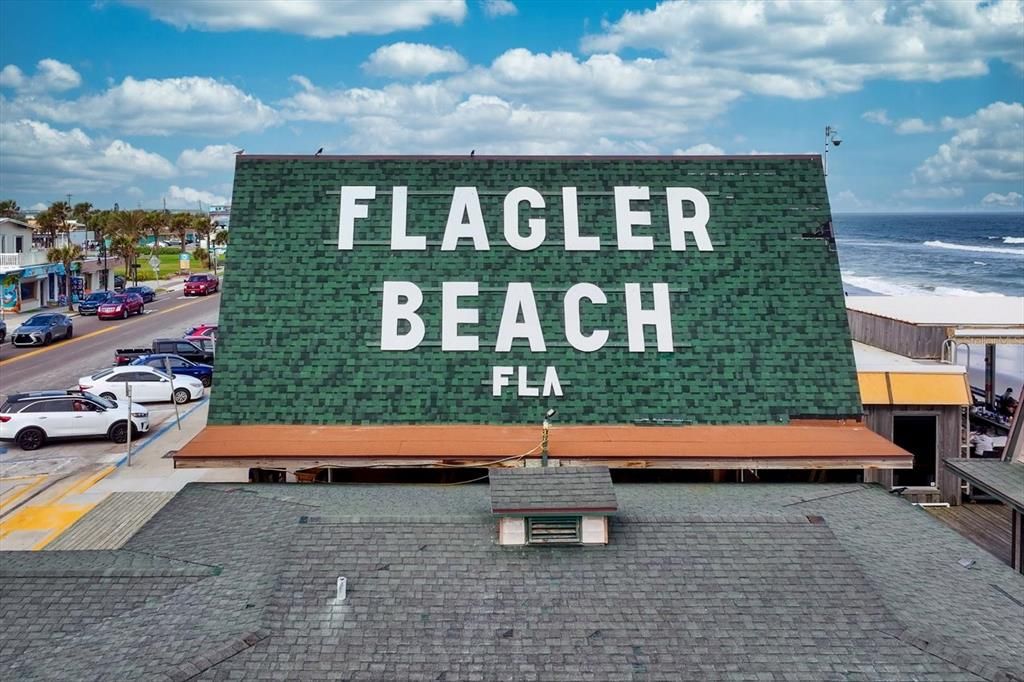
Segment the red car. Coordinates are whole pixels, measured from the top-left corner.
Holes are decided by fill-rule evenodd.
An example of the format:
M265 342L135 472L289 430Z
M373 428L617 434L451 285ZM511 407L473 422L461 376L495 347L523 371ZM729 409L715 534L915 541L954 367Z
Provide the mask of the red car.
M194 327L187 329L184 334L185 337L207 337L215 339L217 338L218 324L214 323L202 323Z
M117 294L109 298L100 305L97 310L97 315L100 320L105 319L118 318L125 319L131 314L142 314L144 311L144 303L142 297L137 294Z
M185 282L184 293L185 296L196 295L206 295L216 292L219 287L219 280L215 275L209 274L196 274L189 277Z

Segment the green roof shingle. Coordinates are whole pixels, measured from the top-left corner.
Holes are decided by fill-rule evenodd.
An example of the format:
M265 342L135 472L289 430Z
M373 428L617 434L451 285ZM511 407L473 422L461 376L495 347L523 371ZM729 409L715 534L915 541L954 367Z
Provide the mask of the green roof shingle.
M239 156L233 193L230 265L223 292L217 390L212 398L209 424L284 423L536 423L548 406L558 406L560 423L626 423L643 419L700 423L779 423L795 417L843 418L861 413L837 256L830 238L813 237L830 223L830 208L818 157L667 158L332 158ZM423 290L424 341L414 351L381 351L381 286L386 281L411 281ZM651 283L669 284L675 351L658 353L648 327L646 353L627 349L624 283L641 283L646 307L652 304ZM669 249L664 187L696 187L709 198L711 251ZM532 282L548 349L533 353L525 341L517 341L506 354L493 350L509 282ZM479 325L461 324L460 334L479 334L480 352L445 352L440 349L441 283L451 281L479 281L480 295L459 305L479 308ZM515 251L503 239L502 209L505 193L522 185L543 192L547 210L520 210L520 225L529 217L546 217L548 239L534 251ZM474 251L467 239L454 251L439 250L454 187L477 187L491 250ZM609 342L597 352L579 352L566 342L562 306L564 290L581 281L598 285L608 297L608 305L584 304L584 330L609 329ZM635 203L634 210L651 210L651 227L635 227L635 234L654 236L654 251L616 251L614 186L650 186L652 201ZM527 366L531 383L541 383L546 366L555 366L565 395L559 397L517 397L515 375L500 397L491 396L492 366ZM339 189L353 184L378 187L366 218L356 220L354 249L338 251ZM562 186L578 187L580 232L601 237L601 251L564 251L561 194ZM390 250L391 186L408 186L408 232L427 237L427 251Z

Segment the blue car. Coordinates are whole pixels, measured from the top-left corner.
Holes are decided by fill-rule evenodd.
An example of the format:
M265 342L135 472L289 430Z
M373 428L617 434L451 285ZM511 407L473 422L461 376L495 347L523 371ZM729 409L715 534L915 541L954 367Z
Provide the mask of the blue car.
M99 306L113 296L113 292L104 290L90 293L79 303L79 312L81 315L96 314Z
M205 387L211 387L213 380L213 366L192 362L174 354L161 353L140 356L132 361L130 365L143 365L164 371L169 363L171 374L189 376L199 379Z

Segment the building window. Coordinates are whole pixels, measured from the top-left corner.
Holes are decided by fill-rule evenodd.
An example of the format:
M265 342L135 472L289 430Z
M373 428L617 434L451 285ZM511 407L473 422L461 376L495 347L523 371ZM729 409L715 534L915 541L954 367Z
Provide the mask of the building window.
M23 242L24 238L18 235L15 239L15 253L23 253Z

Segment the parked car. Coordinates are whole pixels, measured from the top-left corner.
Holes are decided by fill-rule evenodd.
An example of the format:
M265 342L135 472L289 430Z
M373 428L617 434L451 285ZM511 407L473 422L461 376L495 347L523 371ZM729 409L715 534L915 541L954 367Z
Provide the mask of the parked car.
M12 343L16 346L46 345L59 338L73 338L73 325L71 320L67 315L56 313L40 313L32 316L14 331L12 335Z
M116 349L115 354L115 365L119 366L128 364L140 356L156 353L166 353L178 355L190 361L199 363L212 364L213 358L213 353L205 350L185 339L155 339L150 348L132 348Z
M208 353L210 358L215 357L215 351L216 341L214 338L202 336L187 336L183 339L189 342Z
M137 402L172 401L181 404L202 398L205 392L205 388L200 380L187 376L169 375L152 367L130 365L104 369L94 374L79 378L79 390L90 391L109 400L123 400L127 398L127 386L131 385L132 399Z
M78 310L81 315L96 314L99 306L111 298L116 293L107 290L103 290L89 293L80 303Z
M143 314L144 310L144 303L141 296L137 294L127 293L122 293L113 296L99 306L97 310L97 315L99 319L110 319L115 318L127 319L130 314Z
M217 339L218 324L203 323L197 326L188 328L185 332L184 337L194 337L199 336Z
M141 285L139 286L135 286L124 289L124 293L128 294L130 293L139 295L145 303L153 302L156 297L156 292L152 287Z
M116 292L121 292L125 288L126 280L124 276L119 275L115 275L114 278L114 287L113 287Z
M171 373L175 375L191 376L200 380L205 387L211 387L213 380L213 366L206 364L192 362L178 355L166 353L156 353L137 357L129 364L135 366L149 366L167 372L169 367Z
M7 328L6 321L0 320L0 345L5 341L7 333Z
M121 444L127 440L129 418L135 434L147 433L150 427L148 408L134 402L108 400L91 393L80 391L40 391L36 392L11 394L0 408L0 441L14 441L24 450L36 450L48 440L73 438L104 437Z
M215 275L209 274L196 274L189 276L185 283L184 292L184 296L197 295L206 295L216 292L219 287L219 280Z

